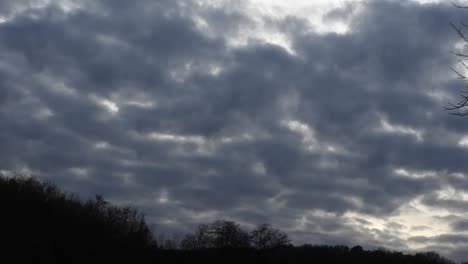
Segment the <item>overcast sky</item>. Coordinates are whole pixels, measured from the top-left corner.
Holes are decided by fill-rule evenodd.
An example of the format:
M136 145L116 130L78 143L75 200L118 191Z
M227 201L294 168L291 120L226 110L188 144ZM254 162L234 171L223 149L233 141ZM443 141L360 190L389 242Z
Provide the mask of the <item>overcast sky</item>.
M361 245L368 248L380 246L400 250L435 250L456 260L468 259L468 119L452 116L442 109L466 86L449 68L457 67L457 59L449 51L464 49L449 23L468 19L468 10L460 10L443 1L252 0L248 1L197 0L190 1L156 0L0 0L0 170L5 173L22 172L55 182L64 189L88 198L97 193L118 204L131 204L142 210L159 231L168 234L182 234L192 230L197 224L219 219L235 220L248 229L265 221L287 232L295 243Z

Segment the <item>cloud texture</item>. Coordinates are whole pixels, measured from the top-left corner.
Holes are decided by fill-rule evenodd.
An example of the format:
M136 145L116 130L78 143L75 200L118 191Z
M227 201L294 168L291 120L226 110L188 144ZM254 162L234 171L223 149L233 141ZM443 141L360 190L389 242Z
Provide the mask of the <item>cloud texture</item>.
M128 1L124 0L76 1L7 1L0 2L0 169L6 172L24 171L55 182L67 190L86 196L98 193L115 202L132 204L142 209L159 230L169 233L187 232L197 224L219 218L228 218L250 226L266 221L288 232L296 243L331 243L409 249L436 250L456 259L468 259L462 249L468 245L467 211L468 205L467 120L451 117L441 109L464 87L449 71L457 62L448 52L456 47L457 37L447 23L460 20L468 14L447 4L424 4L408 1L369 1L350 3L334 8L320 18L323 24L347 26L343 32L322 32L306 17L292 15L279 17L256 12L255 2L203 1Z

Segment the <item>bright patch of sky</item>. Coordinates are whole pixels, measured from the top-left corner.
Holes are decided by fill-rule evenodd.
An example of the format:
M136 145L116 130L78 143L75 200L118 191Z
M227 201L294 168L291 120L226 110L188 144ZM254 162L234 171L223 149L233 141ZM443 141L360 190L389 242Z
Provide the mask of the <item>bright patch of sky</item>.
M213 8L228 9L239 9L257 24L255 26L242 29L238 34L226 37L228 44L232 47L241 47L247 45L253 39L280 46L292 55L296 55L291 42L286 34L270 24L271 19L279 21L288 17L293 17L309 22L309 31L321 34L335 33L338 34L346 34L352 31L349 24L349 19L344 18L326 19L326 15L335 9L344 9L353 16L358 14L360 5L376 0L291 0L287 1L279 0L248 0L236 2L225 0L201 0L197 2L200 6L209 6ZM213 33L210 29L210 25L204 20L203 16L194 15L194 21L200 29L204 30L209 34ZM450 1L444 0L410 0L422 4L427 4L450 3Z
M53 5L59 8L66 13L70 13L84 7L82 1L68 0L31 0L27 1L17 1L23 3L13 5L14 7L5 14L2 14L0 9L0 24L7 22L19 14L25 11L32 9L39 9L44 8L48 6Z
M293 16L308 20L313 27L314 31L324 33L328 32L345 33L348 31L348 26L343 23L327 23L323 21L323 16L332 10L338 8L342 8L349 3L361 3L366 0L316 0L314 1L298 0L283 1L279 0L250 0L250 8L255 11L265 16L279 18L283 18L289 16Z

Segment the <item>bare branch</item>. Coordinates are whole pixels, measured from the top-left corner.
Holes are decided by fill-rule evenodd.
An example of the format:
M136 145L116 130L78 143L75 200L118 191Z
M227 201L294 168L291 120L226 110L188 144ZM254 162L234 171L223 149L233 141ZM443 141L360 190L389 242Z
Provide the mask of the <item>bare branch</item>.
M463 54L458 52L450 51L450 54L451 52L454 56L455 55L459 57L463 57L468 58L468 54Z
M457 103L456 104L450 103L448 103L449 107L445 107L444 110L448 111L452 111L450 114L458 116L464 116L468 115L468 110L462 111L464 108L465 110L468 105L468 96L461 95L461 96L463 99Z
M451 4L455 7L458 8L464 9L468 9L468 6L464 6L458 5L452 2Z
M450 113L451 115L458 116L463 116L461 117L466 116L468 115L468 112L454 112Z
M457 116L468 116L468 90L466 91L460 91L461 100L455 103L448 103L446 107L444 107L444 111L450 111L450 114ZM451 68L452 71L457 75L457 79L465 81L468 81L468 75L464 73L468 71L468 64L463 61L468 59L468 55L458 51L451 51L451 53L459 58L459 62L462 66L464 70L463 73L455 69ZM463 31L464 28L468 28L468 24L460 21L461 26L458 26L451 22L450 23L451 27L455 30L459 38L460 38L468 45L468 38ZM464 9L468 9L468 6L464 6L456 4L452 2L452 5L457 8Z
M453 68L450 69L459 76L458 77L457 79L462 80L466 79L466 77L467 76L463 75Z
M450 23L450 24L454 29L457 33L459 37L465 41L467 43L468 43L468 39L467 38L462 31L462 29L458 27L451 22Z
M461 23L464 27L468 27L468 24L464 23L466 22L460 21L460 25Z
M460 61L460 63L465 69L466 70L468 71L468 67L464 62Z

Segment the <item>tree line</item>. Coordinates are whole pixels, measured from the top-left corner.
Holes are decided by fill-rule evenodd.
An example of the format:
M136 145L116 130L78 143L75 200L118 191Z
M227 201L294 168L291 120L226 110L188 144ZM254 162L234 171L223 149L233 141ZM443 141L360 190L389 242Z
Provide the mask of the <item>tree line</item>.
M248 233L239 224L228 220L217 220L208 224L201 224L188 234L178 243L170 240L160 241L146 222L143 214L131 207L121 207L112 205L98 195L94 199L82 200L75 195L61 192L54 183L45 183L30 177L6 177L0 173L0 251L3 259L14 259L16 263L35 263L47 261L47 263L78 263L99 261L105 263L294 263L407 263L452 264L455 263L433 252L420 253L412 255L380 249L367 251L361 247L305 245L293 246L285 233L267 224L261 224Z
M180 249L188 250L214 248L247 248L251 247L263 250L287 246L289 242L288 236L283 232L278 229L273 228L268 224L261 224L249 233L243 230L238 224L233 221L223 220L217 220L210 224L202 224L198 226L194 232L186 235L180 244Z

